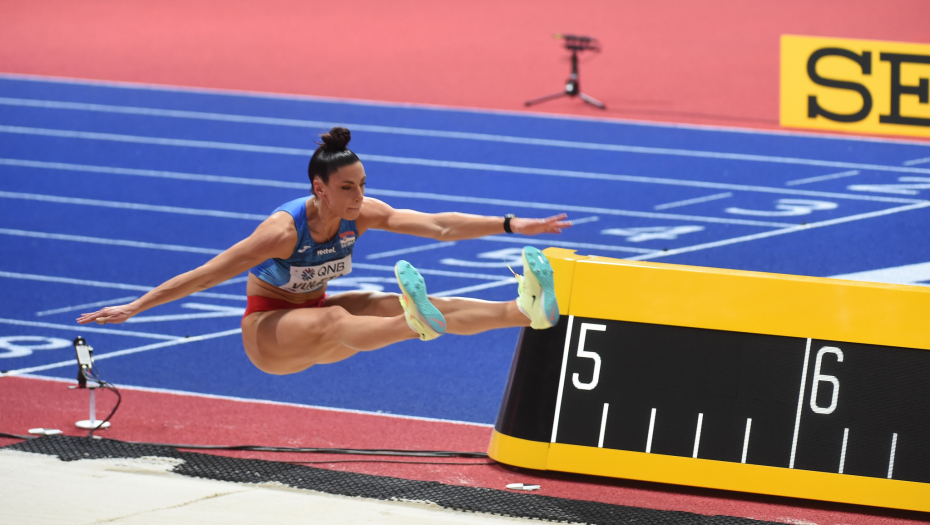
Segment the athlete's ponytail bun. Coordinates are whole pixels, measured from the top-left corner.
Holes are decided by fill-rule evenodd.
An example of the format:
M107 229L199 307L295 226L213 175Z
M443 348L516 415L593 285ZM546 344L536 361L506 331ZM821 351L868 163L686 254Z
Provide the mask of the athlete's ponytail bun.
M324 184L328 184L329 176L340 168L360 161L356 154L346 147L351 139L351 132L343 127L333 127L330 131L320 136L323 142L316 150L310 160L308 168L308 175L312 185L314 179L320 179Z
M322 140L325 146L332 150L344 150L351 139L351 133L347 128L341 127L334 127L327 133L322 135Z

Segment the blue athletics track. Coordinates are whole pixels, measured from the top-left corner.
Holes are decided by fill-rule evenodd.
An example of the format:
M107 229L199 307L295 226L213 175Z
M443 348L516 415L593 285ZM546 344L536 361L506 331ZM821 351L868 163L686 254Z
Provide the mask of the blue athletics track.
M319 134L336 124L352 129L352 148L362 159L368 175L367 194L397 208L536 218L566 212L575 225L560 235L502 235L450 243L369 230L356 244L352 274L330 283L330 294L351 290L398 291L392 272L395 261L406 258L423 273L431 294L509 301L518 288L506 265L518 268L522 245L569 247L582 254L759 271L918 284L930 282L930 144L911 141L645 123L174 88L7 75L0 78L0 346L2 374L70 380L76 374L70 340L81 334L93 345L103 379L140 389L238 399L490 425L495 419L518 333L515 328L466 337L450 335L432 342L410 341L289 376L267 375L250 364L241 347L239 321L246 304L244 274L202 293L150 310L122 325L79 326L73 321L79 313L132 300L168 278L198 266L246 236L280 203L309 194L305 168Z

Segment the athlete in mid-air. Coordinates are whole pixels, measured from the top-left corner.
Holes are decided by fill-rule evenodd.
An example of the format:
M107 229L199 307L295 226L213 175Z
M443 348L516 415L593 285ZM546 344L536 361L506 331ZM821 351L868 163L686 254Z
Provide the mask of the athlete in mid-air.
M275 375L299 372L314 365L338 362L362 351L370 351L415 337L428 341L445 333L474 334L497 328L529 326L535 329L550 328L560 317L553 287L553 271L547 259L539 250L526 246L523 251L523 276L518 276L518 299L507 302L494 302L465 298L428 298L425 283L417 270L404 260L396 263L395 272L402 294L354 290L326 297L327 281L351 273L353 244L369 228L447 241L470 239L507 232L528 235L560 232L571 225L563 214L543 219L480 216L457 213L428 214L410 210L398 210L377 199L364 197L366 174L358 156L346 147L351 137L348 129L336 127L322 137L323 142L311 158L308 170L313 194L281 205L250 235L200 267L170 279L129 304L108 307L79 316L78 323L120 323L148 309L215 286L248 270L247 308L241 322L243 342L248 357L259 369Z

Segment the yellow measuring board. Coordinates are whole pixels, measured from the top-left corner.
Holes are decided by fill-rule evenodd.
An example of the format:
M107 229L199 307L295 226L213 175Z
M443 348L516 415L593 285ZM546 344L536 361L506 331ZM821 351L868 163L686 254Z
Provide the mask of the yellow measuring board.
M930 512L930 351L930 327L924 319L930 310L930 288L728 270L580 256L569 250L551 248L545 251L553 265L562 320L550 330L524 330L518 343L511 372L489 450L493 459L516 466Z

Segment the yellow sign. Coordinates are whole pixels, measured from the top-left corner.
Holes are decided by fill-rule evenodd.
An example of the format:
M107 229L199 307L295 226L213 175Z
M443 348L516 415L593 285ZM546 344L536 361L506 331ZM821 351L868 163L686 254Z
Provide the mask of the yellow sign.
M781 39L780 122L782 126L834 130L859 133L905 135L930 138L930 45L892 42L783 35Z

